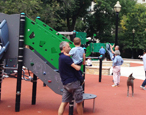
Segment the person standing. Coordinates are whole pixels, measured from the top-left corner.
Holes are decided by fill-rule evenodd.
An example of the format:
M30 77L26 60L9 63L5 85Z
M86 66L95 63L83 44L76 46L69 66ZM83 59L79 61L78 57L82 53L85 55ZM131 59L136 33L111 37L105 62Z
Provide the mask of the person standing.
M110 44L110 49L113 55L112 58L115 58L115 54L114 56L115 51L117 51L117 49L120 53L119 48L119 46L117 45L115 46L115 50L114 52L113 50L114 44L113 46L111 45Z
M111 52L114 54L116 50L119 50L119 46L117 44L115 47L115 51L113 51L114 44L113 47L111 44L110 46Z
M102 55L102 59L104 59L105 58L105 54L106 52L104 48L103 47L102 45L99 51L100 55Z
M123 64L123 60L121 56L120 57L120 53L119 50L116 50L114 54L115 54L115 58L111 61L113 61L113 66L112 64L113 68L113 75L114 85L113 83L112 87L117 87L119 85L120 81L120 73L121 65Z
M140 87L141 88L144 90L146 90L145 85L146 87L146 50L145 48L143 56L140 58L143 58L143 62L145 73L145 79Z
M109 54L111 61L113 57L114 59L114 53L116 50L119 50L119 47L117 44L115 47L115 51L113 49L114 45L112 46L110 43L106 44L106 48L108 54ZM119 51L119 52L120 52L121 51Z
M59 71L62 83L63 83L64 91L63 89L62 101L58 110L58 115L63 115L65 108L68 103L72 101L72 98L74 98L74 99L77 104L77 111L79 115L83 115L83 109L82 105L83 99L83 90L81 84L85 83L84 82L84 81L83 77L76 76L75 71L79 71L81 67L75 64L74 63L70 57L64 54L65 53L67 53L68 54L71 48L70 47L68 42L63 41L63 42L60 43L60 47L61 53L58 55L60 55L59 60ZM78 80L79 79L81 80Z

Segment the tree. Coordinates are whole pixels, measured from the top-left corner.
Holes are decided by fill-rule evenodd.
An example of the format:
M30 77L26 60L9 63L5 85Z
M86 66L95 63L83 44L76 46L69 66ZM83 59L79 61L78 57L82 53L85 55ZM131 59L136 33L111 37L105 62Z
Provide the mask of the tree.
M75 29L77 28L75 27L79 25L76 25L77 19L78 21L79 22L78 18L79 19L80 19L84 17L84 14L85 16L88 12L87 13L87 9L91 4L92 0L67 0L69 1L65 0L60 1L59 3L61 7L61 9L57 12L61 19L62 20L64 21L61 21L65 23L62 25L67 25L67 30L65 31L72 31Z
M144 50L146 47L146 26L145 28L146 22L146 8L144 4L136 4L132 10L127 15L122 17L122 21L121 21L123 36L121 39L121 44L123 44L123 49L130 49L128 48L132 49L133 48L137 50L140 49ZM132 31L133 27L135 29L134 46L133 45L133 40Z
M94 13L93 15L89 14L84 17L86 23L86 31L88 35L88 36L92 36L95 32L96 33L98 38L100 41L101 42L114 42L114 35L113 33L115 29L115 25L116 19L114 8L113 10L115 3L116 5L117 0L94 0L94 1L96 4L94 8ZM120 20L122 15L125 15L133 8L131 7L135 5L135 0L119 0L122 7L121 12L119 14L119 20ZM120 27L120 24L119 25Z
M57 29L57 28L62 26L62 22L61 24L62 20L61 21L60 17L57 12L58 11L61 9L58 2L57 1L59 0L41 0L42 2L42 9L39 16L40 16L42 21L51 27L55 29Z
M39 11L43 10L42 9L41 4L43 3L39 0L3 0L5 1L0 1L0 5L1 7L0 11L6 14L17 14L15 13L19 14L23 12L28 16L30 17L28 18L34 19L39 15Z

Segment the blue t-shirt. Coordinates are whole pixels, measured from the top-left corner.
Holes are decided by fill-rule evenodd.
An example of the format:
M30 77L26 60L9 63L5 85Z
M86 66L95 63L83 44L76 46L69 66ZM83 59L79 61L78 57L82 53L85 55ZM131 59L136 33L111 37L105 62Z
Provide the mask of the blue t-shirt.
M81 47L75 47L71 49L69 53L72 57L73 62L76 64L78 64L82 62L83 58L83 54L85 53L83 48Z
M104 48L101 48L99 51L100 54L105 54L106 52Z
M79 80L76 78L79 76L75 76L75 72L76 70L72 67L71 66L74 62L72 60L69 56L67 56L62 53L58 54L60 55L59 60L59 71L63 85L67 85L66 84Z

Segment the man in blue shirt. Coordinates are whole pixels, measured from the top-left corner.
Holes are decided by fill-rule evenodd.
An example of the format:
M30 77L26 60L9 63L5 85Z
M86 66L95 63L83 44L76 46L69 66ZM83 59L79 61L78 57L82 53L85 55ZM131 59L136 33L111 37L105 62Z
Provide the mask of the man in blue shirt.
M100 55L102 55L102 59L104 59L105 58L105 54L106 52L104 48L103 47L102 45L99 51Z
M83 84L84 80L83 77L77 76L75 73L75 71L79 71L81 67L75 64L74 63L70 57L65 55L64 53L67 53L68 54L71 48L70 47L68 42L67 42L64 41L60 43L60 49L61 51L59 59L59 71L60 75L64 88L62 98L62 102L58 110L58 115L63 115L65 108L68 103L72 101L72 98L74 98L76 103L77 103L77 111L79 115L83 115L83 109L82 105L83 99L83 90L81 84L80 86L81 81Z

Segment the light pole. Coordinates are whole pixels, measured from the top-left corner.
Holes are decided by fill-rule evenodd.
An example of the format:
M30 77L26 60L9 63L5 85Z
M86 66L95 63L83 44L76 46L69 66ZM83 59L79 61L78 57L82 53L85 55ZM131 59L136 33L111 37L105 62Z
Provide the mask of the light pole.
M115 39L115 46L118 45L118 15L121 9L121 6L118 0L114 7L114 9L116 13L116 26Z
M135 29L132 30L133 35L133 39L132 50L132 57L131 57L133 60L133 51L134 43L134 39Z

